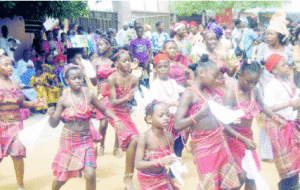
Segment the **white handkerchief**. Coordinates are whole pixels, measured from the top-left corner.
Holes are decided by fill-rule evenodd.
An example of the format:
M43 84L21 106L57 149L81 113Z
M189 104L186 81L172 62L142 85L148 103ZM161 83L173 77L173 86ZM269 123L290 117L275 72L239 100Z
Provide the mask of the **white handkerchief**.
M227 108L223 106L218 104L215 102L211 100L209 101L208 102L209 106L212 113L215 117L223 123L225 124L229 124L235 121L239 118L244 116L245 114L243 110L237 110L235 111Z
M184 185L184 182L181 176L182 173L186 173L187 175L188 171L185 165L182 165L179 160L175 160L177 161L173 163L170 166L170 168L171 170L178 182L179 183L182 185ZM177 155L173 154L170 156L177 157L175 156Z
M145 87L142 85L140 85L141 89L142 89L142 93L138 90L134 93L134 97L137 103L137 106L135 107L133 115L135 116L139 116L145 113L145 109L147 105L153 101L153 96L151 94L150 90Z
M242 165L243 171L244 169L247 174L247 178L250 179L254 179L256 185L256 189L259 190L269 190L269 186L268 185L258 171L257 167L253 158L253 156L251 150L246 150L246 152L245 156L242 161Z
M23 145L25 146L27 150L32 151L36 143L37 139L40 135L43 130L48 123L49 116L46 116L44 119L37 123L29 127L27 127L18 133L18 136Z

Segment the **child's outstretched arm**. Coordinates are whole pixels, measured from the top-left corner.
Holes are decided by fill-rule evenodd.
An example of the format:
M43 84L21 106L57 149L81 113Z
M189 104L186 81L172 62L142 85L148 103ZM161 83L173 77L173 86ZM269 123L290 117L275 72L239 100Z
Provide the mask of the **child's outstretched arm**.
M265 104L264 103L262 98L257 88L254 88L253 90L255 98L255 99L261 107L262 109L262 111L267 117L272 118L274 117L274 119L274 121L279 122L277 123L284 124L285 122L285 121L279 117L275 117L273 116L275 115L275 114L272 109ZM290 103L285 103L289 105L285 107L291 106L290 105ZM285 106L284 104L283 106ZM280 105L279 106L280 108Z
M198 121L205 116L209 114L209 107L207 103L208 102L205 102L200 110L195 114L191 117L187 117L186 119L186 114L193 100L193 96L192 92L188 90L184 92L180 100L177 111L175 117L175 122L174 126L175 132L179 133L180 132L185 129L195 124L193 120Z
M108 109L97 99L96 95L92 92L91 93L92 99L91 104L97 109L104 115L108 118L113 120L114 122L114 124L116 128L116 130L120 130L122 133L126 130L123 128L125 128L120 119L117 117Z
M60 119L64 106L63 107L63 102L65 102L65 98L63 96L59 98L57 104L56 108L54 111L54 107L49 108L47 112L47 116L48 115L50 116L48 121L50 126L53 128L57 127L60 121Z
M21 106L24 108L35 108L41 106L46 106L47 104L46 99L44 98L38 98L32 101L29 101L23 100L20 105ZM16 88L17 86L17 89L21 89L21 85L16 80L12 80L13 83Z

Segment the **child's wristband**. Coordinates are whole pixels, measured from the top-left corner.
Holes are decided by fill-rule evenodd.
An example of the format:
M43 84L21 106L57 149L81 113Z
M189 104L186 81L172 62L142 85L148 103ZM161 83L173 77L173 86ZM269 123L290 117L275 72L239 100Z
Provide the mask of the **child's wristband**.
M198 124L197 123L193 117L193 115L190 115L191 118L194 124Z
M162 165L161 158L159 158L160 164L161 167L165 167L163 163Z
M35 101L32 101L33 107L33 108L37 108L37 104L36 106Z

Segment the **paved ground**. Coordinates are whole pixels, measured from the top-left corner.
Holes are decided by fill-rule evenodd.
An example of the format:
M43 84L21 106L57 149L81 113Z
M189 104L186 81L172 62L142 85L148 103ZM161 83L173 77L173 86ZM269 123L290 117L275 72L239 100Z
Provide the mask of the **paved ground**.
M51 189L51 185L54 178L52 174L51 165L58 148L59 138L62 127L62 122L55 130L47 126L38 140L38 144L32 152L27 151L27 157L25 160L25 185L28 190L47 190ZM114 139L114 132L111 126L109 127L107 133L105 155L97 158L98 167L96 171L97 177L101 179L97 184L97 189L106 190L123 190L124 188L122 181L124 172L125 154L123 153L124 157L120 159L116 158L112 154ZM5 158L0 165L0 190L7 190L16 189L16 183L12 160L9 158ZM198 182L198 175L191 154L184 151L183 154L183 158L186 162L187 167L189 171L189 176L184 176L185 182L185 186L178 186L183 190L187 190L196 189ZM261 173L262 175L270 186L270 190L276 190L279 179L274 163L262 163L262 169ZM62 190L81 190L85 189L85 182L83 177L78 179L72 179L67 182L65 186L63 186ZM148 128L142 117L132 117L140 132L147 130ZM25 128L26 127L41 120L45 115L35 115L24 121ZM254 122L253 128L255 140L258 145L258 128ZM135 171L134 181L139 190L139 186ZM93 119L93 122L97 128L100 123Z

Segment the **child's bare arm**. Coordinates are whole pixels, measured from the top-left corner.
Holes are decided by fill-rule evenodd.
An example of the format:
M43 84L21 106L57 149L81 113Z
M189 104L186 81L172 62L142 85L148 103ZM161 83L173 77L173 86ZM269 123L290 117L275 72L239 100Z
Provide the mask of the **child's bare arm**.
M115 107L128 101L128 97L126 96L122 98L118 99L117 98L116 92L115 85L116 78L114 74L113 74L108 77L108 84L110 92L109 101L111 105Z
M170 143L171 148L171 152L174 153L175 152L174 149L174 141L175 143L174 135L172 133L168 132L166 132L168 139Z
M57 105L55 110L55 112L53 107L48 109L47 114L48 115L50 115L50 117L48 121L50 126L53 128L57 127L60 121L60 119L63 109L63 103L66 101L64 97L63 96L59 98L57 104Z
M197 113L193 115L193 118L189 117L186 118L186 113L187 113L191 103L192 103L193 97L193 95L191 91L188 91L184 92L180 100L177 111L175 117L175 122L174 126L175 132L180 132L185 129L192 126L194 124L193 119L196 120L199 120L209 113L209 108L207 102L203 104L202 108Z
M257 88L254 88L253 91L255 98L258 103L262 108L262 112L268 117L272 119L275 114L272 110L271 108L266 105L265 105L259 92ZM286 121L284 121L278 117L276 117L275 120L280 123L282 124Z
M223 106L226 106L232 108L234 105L236 101L235 98L236 100L235 91L235 86L232 84L233 85L229 85L228 89L224 95L223 100Z
M145 132L138 137L138 139L136 153L135 162L135 166L137 170L143 170L155 167L158 163L153 160L151 161L145 161L144 158L145 151L147 143L147 136Z
M55 75L54 80L57 86L59 83L58 79Z
M228 125L224 125L223 123L224 128L224 132L240 141L243 142L243 143L248 150L255 150L256 146L255 142L252 140L243 136L238 133Z

